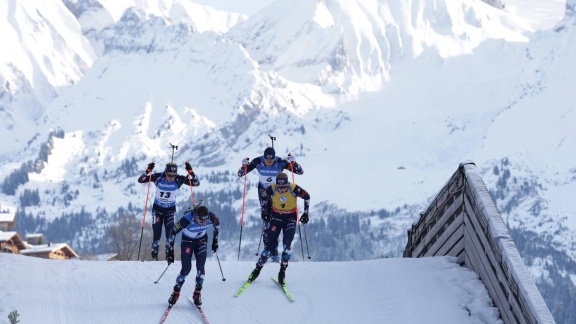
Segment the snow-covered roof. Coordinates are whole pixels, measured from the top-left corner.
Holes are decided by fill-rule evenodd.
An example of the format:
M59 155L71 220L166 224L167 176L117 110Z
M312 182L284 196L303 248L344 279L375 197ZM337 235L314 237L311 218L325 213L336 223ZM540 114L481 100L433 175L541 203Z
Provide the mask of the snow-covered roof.
M29 233L31 234L27 234L26 236L27 240L29 238L38 238L43 237L43 234L41 233Z
M52 244L36 245L29 245L32 247L27 249L20 251L20 253L25 255L27 254L31 254L49 252L53 252L62 249L66 249L75 257L80 257L65 243L50 243Z
M15 219L15 213L9 212L7 213L0 213L0 222L13 222Z
M13 231L9 232L6 232L0 231L0 241L6 241L13 237L17 232Z

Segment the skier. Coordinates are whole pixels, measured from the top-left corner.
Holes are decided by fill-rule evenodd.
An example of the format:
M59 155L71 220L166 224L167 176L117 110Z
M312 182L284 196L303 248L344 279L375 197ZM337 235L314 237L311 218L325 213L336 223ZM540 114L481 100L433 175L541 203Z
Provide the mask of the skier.
M219 218L205 206L201 206L194 209L188 210L175 226L172 231L166 244L166 257L169 265L174 262L174 243L176 235L181 231L183 231L181 242L181 270L179 275L176 280L176 284L168 301L170 306L174 305L177 301L179 297L181 289L187 276L191 270L192 254L194 254L196 261L196 267L197 271L195 280L196 284L193 299L195 305L199 306L202 304L201 297L201 292L205 274L205 265L207 253L207 245L208 237L207 232L209 225L213 225L214 229L212 243L212 252L215 253L218 248Z
M263 205L265 203L265 199L263 193L271 184L275 183L276 176L284 170L286 169L299 175L303 175L303 168L297 163L296 163L294 155L289 152L286 160L285 160L275 155L275 151L271 146L265 149L263 156L257 157L250 162L248 158L242 159L242 166L238 171L238 176L241 177L253 170L258 169L259 178L258 191L260 204ZM263 227L263 240L265 247L268 243L267 229L270 225L270 222L265 220L264 213L262 213L260 217L264 220ZM277 250L272 250L272 262L279 262L280 258Z
M258 260L255 268L249 276L248 281L251 282L257 278L262 268L270 256L271 251L277 250L278 240L281 230L283 233L283 249L278 276L278 281L283 287L285 282L285 273L291 253L291 243L295 235L297 215L297 197L304 199L304 211L300 218L300 222L305 225L309 220L309 206L310 196L307 191L295 184L288 183L288 176L284 173L279 173L276 178L276 184L267 188L263 194L265 202L262 208L264 216L271 224L267 230L268 238L268 243L265 247Z
M159 244L162 233L162 225L164 223L166 239L174 226L174 216L176 209L176 193L183 184L195 186L199 186L200 184L191 166L187 161L184 166L189 176L177 175L177 165L173 162L166 164L165 171L160 173L154 173L150 175L155 166L155 162L149 163L145 173L138 178L138 183L154 182L157 188L152 210L152 222L153 234L152 251L151 255L153 260L158 261Z

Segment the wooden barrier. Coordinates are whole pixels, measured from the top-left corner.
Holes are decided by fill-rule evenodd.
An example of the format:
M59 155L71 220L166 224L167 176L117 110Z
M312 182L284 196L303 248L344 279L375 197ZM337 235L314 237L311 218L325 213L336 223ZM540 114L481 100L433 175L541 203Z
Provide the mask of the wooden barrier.
M495 305L499 310L501 319L506 323L556 323L527 270L500 215L473 163L463 163L439 192L425 212L421 213L418 221L408 231L408 242L403 254L404 257L447 256L456 256L460 264L476 272L485 286Z

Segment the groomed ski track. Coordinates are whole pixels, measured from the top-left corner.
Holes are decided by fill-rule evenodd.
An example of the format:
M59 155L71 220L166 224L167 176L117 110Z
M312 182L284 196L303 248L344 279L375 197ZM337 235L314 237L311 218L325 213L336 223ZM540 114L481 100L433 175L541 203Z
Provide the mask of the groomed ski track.
M286 277L288 287L296 301L291 303L270 277L277 274L280 265L273 263L266 264L257 280L239 297L234 296L254 267L255 261L221 261L226 280L222 281L217 261L208 259L206 266L206 277L202 294L204 311L211 323L451 323L497 323L497 310L491 307L486 290L475 273L455 263L455 259L440 257L436 258L406 259L397 258L347 262L291 262ZM164 312L176 277L180 270L180 261L170 266L158 284L153 284L166 267L166 262L51 260L0 253L0 285L2 292L0 299L0 319L5 320L11 311L18 310L20 323L158 323ZM165 323L202 323L202 318L186 299L194 291L194 267L183 288L180 300L172 309ZM467 305L472 311L472 317L458 305Z

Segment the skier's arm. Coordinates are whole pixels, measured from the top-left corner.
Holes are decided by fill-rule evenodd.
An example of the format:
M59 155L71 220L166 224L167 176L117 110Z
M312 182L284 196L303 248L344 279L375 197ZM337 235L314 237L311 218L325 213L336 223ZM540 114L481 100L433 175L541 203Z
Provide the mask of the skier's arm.
M296 195L304 200L304 213L308 213L309 208L310 196L308 192L299 186L297 184L294 189L294 193L296 193Z
M149 175L151 173L155 166L155 164L156 163L152 162L150 163L149 163L145 172L138 178L138 182L141 183L149 182L151 181ZM156 179L152 180L155 181Z
M280 163L283 163L283 168L295 173L299 175L302 175L304 172L301 166L296 162L289 162L283 159L280 159Z
M138 178L138 182L140 183L155 182L161 174L162 173L153 173L151 178L150 175L151 174L144 173Z
M218 239L219 230L220 228L220 224L219 217L214 214L215 213L209 212L209 218L212 223L214 228L213 235L213 239Z
M200 183L195 174L193 172L191 175L193 177L191 180L186 176L181 175L177 175L178 186L179 188L184 184L190 186L196 187L200 185Z
M241 177L255 169L260 163L261 162L260 157L256 157L258 158L255 158L246 165L241 166L239 170L238 171L238 176Z
M182 178L184 178L186 180L183 182L190 186L199 186L200 184L194 172L193 171L192 167L189 162L185 162L185 169L187 170L188 176Z
M175 224L175 225L170 233L169 237L169 241L173 243L174 240L176 235L190 224L193 218L193 212L191 211L187 213Z

